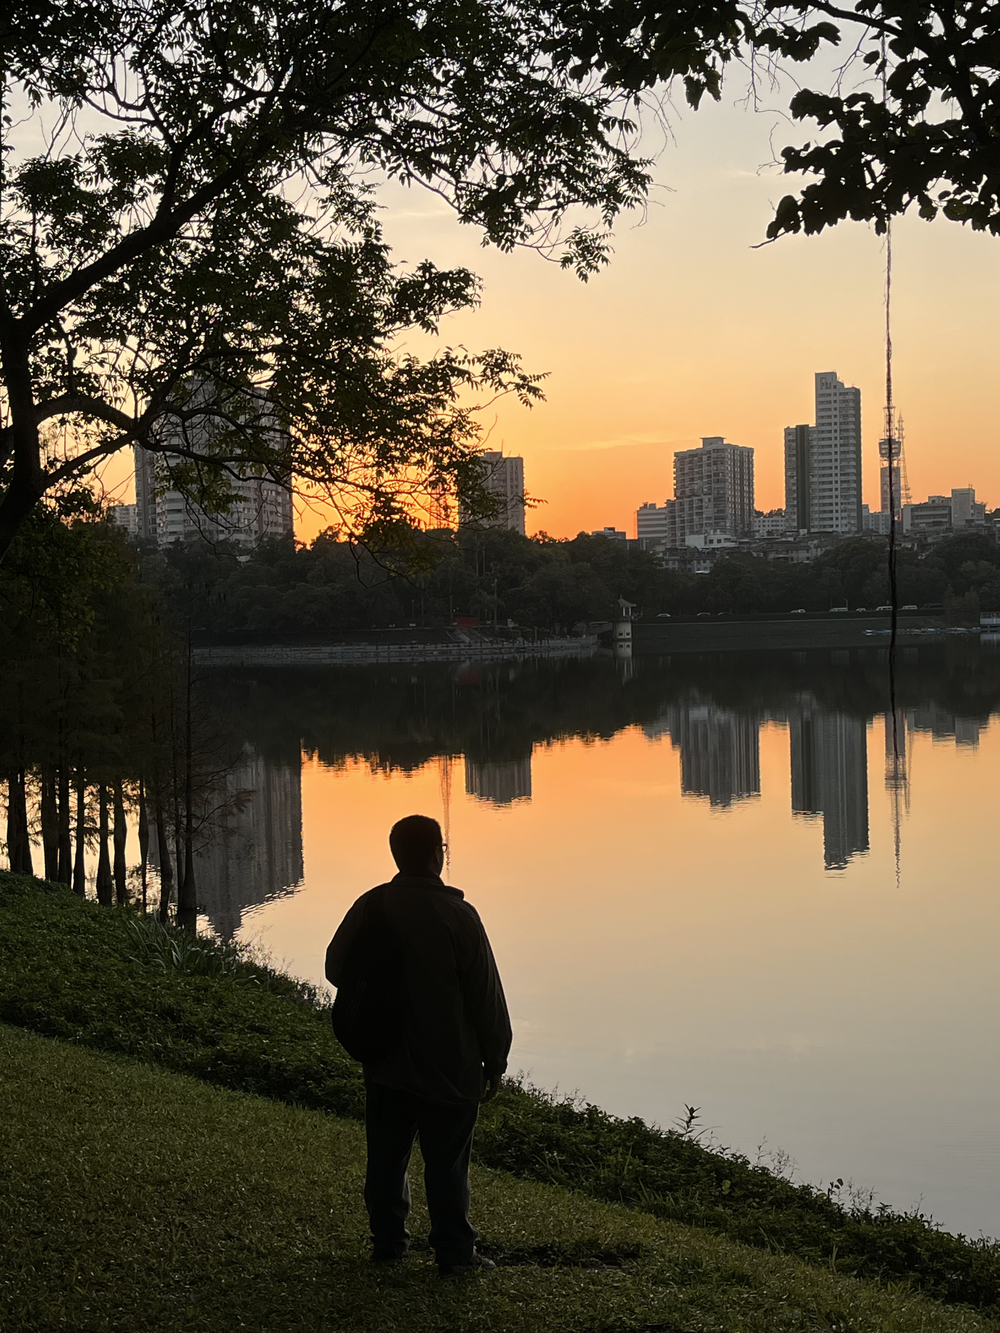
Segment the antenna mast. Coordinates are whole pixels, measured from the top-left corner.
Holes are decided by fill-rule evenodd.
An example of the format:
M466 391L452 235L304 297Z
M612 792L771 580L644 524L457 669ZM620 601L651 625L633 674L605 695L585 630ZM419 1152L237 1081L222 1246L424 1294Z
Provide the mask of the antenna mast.
M900 492L900 508L911 503L911 497L907 474L904 442L905 436L903 419L900 414L897 419L897 434L899 446Z

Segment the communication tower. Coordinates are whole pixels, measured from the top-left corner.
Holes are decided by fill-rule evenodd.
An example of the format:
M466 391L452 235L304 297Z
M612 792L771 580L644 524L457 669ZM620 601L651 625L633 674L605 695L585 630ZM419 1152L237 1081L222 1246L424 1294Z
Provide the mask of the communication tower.
M895 520L899 520L903 506L910 503L910 496L905 462L904 441L905 436L903 418L896 415L894 407L886 406L885 411L885 434L879 442L879 453L881 462L880 477L881 512L886 515L891 511Z

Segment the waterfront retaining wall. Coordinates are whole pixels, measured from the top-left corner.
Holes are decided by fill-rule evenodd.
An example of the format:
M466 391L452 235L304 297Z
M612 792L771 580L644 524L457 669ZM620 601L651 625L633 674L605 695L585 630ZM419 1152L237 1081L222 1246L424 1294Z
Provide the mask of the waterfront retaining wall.
M596 636L575 638L494 642L484 639L461 643L412 643L301 645L231 645L194 647L191 652L196 666L212 668L315 667L385 663L454 662L516 659L556 656L589 656L597 650Z
M850 616L810 619L805 617L745 620L731 619L653 623L636 623L633 627L633 652L643 655L670 655L675 653L780 650L804 650L828 648L887 647L889 626L889 616ZM943 631L941 618L900 615L898 626L899 638L905 642L919 643L925 635L932 643Z

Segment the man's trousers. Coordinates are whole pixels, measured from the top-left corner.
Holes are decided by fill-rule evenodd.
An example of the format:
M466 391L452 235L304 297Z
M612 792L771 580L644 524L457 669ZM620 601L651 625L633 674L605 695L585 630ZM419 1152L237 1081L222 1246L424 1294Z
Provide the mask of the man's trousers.
M367 1168L364 1199L370 1220L375 1259L403 1258L407 1250L409 1234L405 1223L410 1210L410 1193L407 1170L414 1142L418 1138L424 1162L424 1181L431 1224L430 1241L440 1268L470 1263L478 1234L469 1221L470 1198L469 1169L473 1132L478 1114L478 1104L443 1104L428 1101L407 1092L368 1082L366 1108Z

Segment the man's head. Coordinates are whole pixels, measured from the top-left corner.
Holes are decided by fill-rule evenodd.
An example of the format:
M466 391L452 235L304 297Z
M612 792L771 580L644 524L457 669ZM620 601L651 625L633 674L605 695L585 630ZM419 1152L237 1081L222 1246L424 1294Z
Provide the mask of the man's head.
M390 831L389 842L391 852L400 873L412 875L440 874L444 863L444 851L441 827L435 819L421 815L411 815L397 822Z

